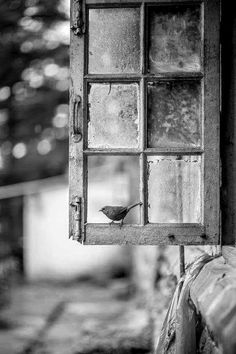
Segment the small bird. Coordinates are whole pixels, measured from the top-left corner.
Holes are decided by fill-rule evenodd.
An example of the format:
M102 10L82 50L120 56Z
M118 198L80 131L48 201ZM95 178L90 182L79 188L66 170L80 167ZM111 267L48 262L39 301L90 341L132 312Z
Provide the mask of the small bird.
M120 228L121 228L123 224L123 221L128 212L133 208L139 205L143 205L142 204L140 201L139 203L133 204L129 206L125 207L121 206L105 206L98 211L100 211L104 214L111 220L112 220L110 224L114 223L114 221L120 221L121 219Z

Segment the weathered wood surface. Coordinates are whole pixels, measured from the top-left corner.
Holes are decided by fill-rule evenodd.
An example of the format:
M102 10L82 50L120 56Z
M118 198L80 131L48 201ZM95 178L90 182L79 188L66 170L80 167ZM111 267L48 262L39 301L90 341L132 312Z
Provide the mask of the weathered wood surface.
M236 14L233 10L228 1L222 1L222 55L222 108L221 131L221 148L222 170L222 191L221 198L222 220L222 226L223 244L228 245L236 245L236 190L235 186L236 176L236 122L235 118L236 114L236 42Z
M201 154L204 149L202 184L203 188L202 199L202 219L204 223L204 228L201 224L194 228L186 228L181 222L178 227L172 225L168 227L158 224L141 227L125 226L121 232L118 228L113 230L101 225L86 225L86 243L91 244L183 244L219 244L219 224L220 220L219 211L219 187L220 183L219 174L219 101L219 83L220 79L219 60L220 56L219 33L220 0L205 0L203 4L202 19L202 34L204 30L202 41L202 66L203 70L198 73L161 73L152 76L151 81L166 80L196 80L202 83L202 94L204 135L202 146L197 149L190 148L186 150L187 154ZM100 6L120 7L141 6L141 18L142 24L141 39L141 64L142 70L136 76L127 74L123 75L88 75L88 34L89 28L85 22L84 31L77 36L72 30L71 42L70 129L70 203L76 196L82 199L82 222L78 224L81 231L81 237L77 237L76 232L75 213L70 208L70 236L80 241L84 241L84 223L86 222L87 204L87 154L91 153L87 148L87 133L88 101L87 82L133 81L137 80L140 84L141 108L140 112L141 126L141 139L140 150L131 152L141 154L140 173L140 198L143 203L142 218L141 223L145 224L147 220L147 177L145 159L146 154L160 154L185 153L184 149L147 149L146 125L147 117L145 86L149 80L150 76L146 74L148 65L146 52L147 26L143 26L146 19L144 12L144 6L148 2L162 5L163 0L139 1L135 0L99 1L91 0L83 1L71 0L71 22L73 26L78 15L78 9L83 10L83 21L86 21L85 8ZM76 142L73 136L75 124L83 139ZM113 151L105 150L103 151L92 151L93 154L113 154ZM130 154L130 150L122 149L121 154ZM80 103L75 106L75 99L80 96ZM181 0L182 3L189 0Z
M184 224L166 224L164 227L163 224L148 224L144 226L134 225L123 225L121 229L117 224L110 225L108 224L86 224L86 233L85 244L98 244L102 245L117 244L128 244L151 245L164 245L168 244L171 245L182 244L186 245L191 244L214 244L214 238L209 238L205 235L203 226L188 224L184 226Z
M202 270L194 281L190 289L190 296L197 310L200 314L215 341L224 354L234 354L236 351L236 288L236 268L232 267L222 256L216 258L204 266Z
M220 148L220 68L220 0L206 0L204 4L204 76L204 148L205 152L204 157L204 194L203 198L204 202L204 223L206 227L206 233L209 233L220 236ZM215 244L219 243L219 238L215 237Z
M69 136L69 180L70 182L69 199L70 204L76 196L82 198L82 202L85 193L84 190L84 181L83 168L84 164L83 153L83 139L77 143L73 137L75 126L74 128L75 123L78 131L83 132L84 104L84 89L83 85L84 67L84 35L77 36L71 29L70 59L70 69L71 73L70 90L70 113ZM76 235L75 214L72 206L69 210L69 236L75 239L77 239ZM78 12L78 2L71 0L71 26L73 26ZM75 100L80 96L80 102L76 104ZM82 212L82 219L84 220L84 215ZM83 235L81 235L80 242L83 238ZM84 208L83 202L81 207ZM84 222L82 222L82 227Z
M86 4L92 5L103 4L114 4L114 2L118 3L119 4L131 4L136 3L136 6L138 1L136 0L115 0L117 1L111 0L86 0ZM139 1L139 3L143 2L144 3L163 3L163 0L141 0L143 1ZM185 2L189 3L189 0L176 0L173 2L177 3L179 2L183 3ZM174 1L173 0L165 0L165 3L169 3ZM191 0L191 2L195 2L199 3L199 0Z

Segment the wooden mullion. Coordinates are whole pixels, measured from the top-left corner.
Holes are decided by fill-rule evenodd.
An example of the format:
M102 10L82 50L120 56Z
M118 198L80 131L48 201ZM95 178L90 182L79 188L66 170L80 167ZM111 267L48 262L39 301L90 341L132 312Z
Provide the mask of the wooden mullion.
M145 108L144 103L145 93L144 80L142 77L140 85L140 127L139 131L140 137L140 148L142 152L141 151L140 158L140 198L142 203L141 212L141 224L144 225L146 220L145 216L146 212L146 206L145 179L145 157L143 152L145 148L145 136L146 138L145 129Z
M115 75L109 74L88 74L90 75L85 75L85 79L86 79L88 83L112 83L126 83L139 82L141 78L141 76L137 74L113 74Z
M200 81L203 77L204 76L203 73L199 72L172 72L174 73L168 72L164 73L162 73L145 75L145 77L148 81L149 82L170 81L195 81Z
M146 119L145 114L145 104L144 106L145 93L144 78L142 77L140 84L140 127L139 131L140 137L140 147L142 151L140 155L140 198L142 203L141 212L141 225L145 225L146 220L145 216L146 212L145 183L145 157L143 152L145 148L145 136L146 138L145 129L145 123ZM141 58L140 63L141 61L141 70L142 76L145 72L145 27L144 29L145 23L145 7L143 2L141 6L140 29L140 38Z
M122 155L124 156L129 155L140 155L140 154L142 151L138 149L88 149L83 151L86 156L97 155Z
M103 0L100 1L96 0L86 0L86 4L88 8L94 9L101 8L101 9L106 8L136 8L141 6L142 1L134 0L128 1L122 0L118 2L113 0L107 0L109 1Z
M202 2L199 0L144 0L140 1L136 0L118 0L120 1L114 0L86 0L86 4L88 5L99 6L109 7L110 6L114 7L129 6L134 6L142 3L149 4L147 3L158 5L165 5L169 4L172 5L185 3L183 4L198 4Z
M217 243L219 235L219 74L219 6L220 0L206 0L202 2L198 0L164 0L145 0L141 1L131 0L85 0L86 8L107 7L140 7L141 20L140 41L141 54L140 73L134 74L88 74L88 10L86 20L86 34L78 35L71 34L71 71L72 75L70 109L70 201L76 196L82 199L82 235L85 227L87 244L165 244L212 244ZM147 212L148 208L146 159L148 155L201 155L203 163L202 176L202 183L203 187L202 195L204 203L202 224L148 224ZM111 227L106 224L86 224L87 188L87 165L88 155L107 155L140 156L140 198L143 203L140 225L124 225L121 229L116 225ZM202 4L202 32L204 36L203 46L204 50L204 59L201 72L178 72L161 73L153 75L146 72L148 59L148 32L145 9L150 6L176 5L187 4L193 5ZM147 91L146 87L148 82L175 81L175 80L194 81L202 82L204 123L203 134L203 147L169 147L147 148ZM87 84L100 83L139 83L140 145L138 149L87 149L87 125L88 105ZM77 128L83 135L82 141L75 141L72 136L73 131L74 97L79 95L81 99L76 117ZM71 0L71 17L75 19L77 2ZM70 211L70 236L74 233L73 211Z
M162 72L164 73L150 74L141 74L143 75L137 74L128 73L126 74L89 74L85 75L85 79L87 79L89 83L90 82L96 81L100 82L104 82L108 81L115 82L120 81L118 82L129 81L140 81L141 78L145 78L149 81L157 81L182 80L201 80L204 76L202 72L165 72L167 73ZM145 66L147 62L146 54L143 62L141 59L141 71Z
M160 147L156 148L149 148L145 149L145 153L149 155L191 155L199 155L203 154L204 150L201 148L196 147L190 148L192 147L185 147L181 148L175 147L171 148L165 147Z

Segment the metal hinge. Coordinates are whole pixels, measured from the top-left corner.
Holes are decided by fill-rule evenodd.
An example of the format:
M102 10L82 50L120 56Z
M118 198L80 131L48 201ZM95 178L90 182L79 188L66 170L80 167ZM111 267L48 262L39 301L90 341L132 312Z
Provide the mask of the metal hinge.
M82 198L77 196L75 196L70 204L70 205L73 209L72 216L73 220L72 221L73 224L72 229L72 235L70 235L70 237L72 236L73 240L76 240L82 243L83 243L84 239L84 233L82 227Z
M74 0L73 5L74 3L75 11L75 18L72 20L73 24L72 23L71 29L74 33L74 34L78 36L84 34L85 32L85 17L84 1L82 0Z

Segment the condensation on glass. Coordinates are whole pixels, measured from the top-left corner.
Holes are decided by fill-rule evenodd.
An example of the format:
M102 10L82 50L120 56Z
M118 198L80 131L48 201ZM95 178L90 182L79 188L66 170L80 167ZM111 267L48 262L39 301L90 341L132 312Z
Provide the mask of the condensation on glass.
M140 10L137 8L111 8L106 9L89 9L89 74L103 74L126 73L135 73L140 71Z
M139 144L139 89L138 84L125 84L107 83L103 84L93 83L89 85L89 94L88 103L89 107L88 118L88 148L137 148Z
M139 160L137 156L111 156L97 155L88 157L88 191L87 222L92 223L105 223L112 222L103 213L98 211L105 205L117 206L126 206L139 201ZM125 217L124 223L129 224L140 224L140 208L138 207L131 210L129 214ZM111 227L119 227L117 224Z
M148 218L150 223L201 223L201 157L197 156L149 156L147 159L148 183Z
M178 71L191 72L200 71L201 67L201 10L200 5L195 6L189 5L181 5L177 6L162 6L150 7L149 12L149 70L151 73L166 72L174 72Z
M196 147L201 145L201 132L202 128L201 105L201 83L198 81L170 81L166 82L148 83L148 147L185 147L187 146Z

